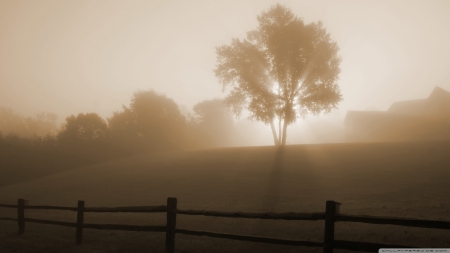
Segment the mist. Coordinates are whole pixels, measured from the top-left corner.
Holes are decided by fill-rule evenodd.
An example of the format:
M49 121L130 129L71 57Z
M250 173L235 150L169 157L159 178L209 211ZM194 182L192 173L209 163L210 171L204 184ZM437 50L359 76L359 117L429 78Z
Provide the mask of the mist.
M0 252L253 252L333 252L333 250L377 252L381 248L448 248L450 233L450 84L450 1L430 0L363 1L359 0L231 0L227 1L183 0L44 0L38 1L0 0Z
M234 37L241 38L257 24L256 15L277 2L273 1L229 1L225 3L165 1L129 2L117 1L92 3L87 1L69 2L46 1L42 2L2 1L0 29L2 36L0 47L0 106L10 108L25 117L33 117L39 113L53 113L58 115L58 123L63 124L65 118L73 114L95 112L105 119L126 105L134 91L141 89L153 89L170 97L178 104L191 110L196 103L225 96L212 70L216 64L215 48L230 41ZM307 22L322 21L333 39L340 46L339 55L342 59L339 84L344 98L334 113L336 117L325 116L309 117L301 124L310 125L316 121L332 119L334 125L343 124L347 110L365 110L370 107L386 111L393 102L427 97L436 85L450 91L449 50L450 36L448 32L450 21L446 11L448 4L444 1L397 1L389 3L378 3L354 1L339 2L329 1L310 2L304 1L281 1ZM314 132L301 133L304 138L290 139L293 135L288 135L289 143L321 142ZM259 140L250 140L244 145L258 145ZM299 126L291 126L293 134L299 129L309 131ZM258 131L266 131L262 125L256 124Z

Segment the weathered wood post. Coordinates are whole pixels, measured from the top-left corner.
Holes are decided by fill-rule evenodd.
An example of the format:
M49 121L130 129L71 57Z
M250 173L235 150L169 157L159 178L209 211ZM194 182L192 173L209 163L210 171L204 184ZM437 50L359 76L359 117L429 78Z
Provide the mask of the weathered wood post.
M25 219L24 214L25 200L23 199L18 199L18 218L19 234L23 234L25 229Z
M335 214L339 214L339 209L340 203L333 201L326 201L325 223L324 244L323 252L326 253L333 253L334 234L334 230Z
M167 201L167 216L166 245L166 253L174 253L175 247L175 235L176 219L177 199L175 198L168 198Z
M81 244L82 242L83 223L84 221L84 212L85 202L80 200L78 202L77 218L76 231L76 244Z

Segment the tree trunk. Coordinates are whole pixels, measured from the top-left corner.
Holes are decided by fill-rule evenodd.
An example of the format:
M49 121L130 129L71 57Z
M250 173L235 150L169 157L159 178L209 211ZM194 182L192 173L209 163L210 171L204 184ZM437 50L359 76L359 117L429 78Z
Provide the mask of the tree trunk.
M270 124L274 140L274 145L279 145L279 139L277 138L276 129L275 129L273 121L271 121Z
M286 144L287 128L287 122L285 119L283 126L283 131L282 140L282 144L280 144L284 146Z
M278 140L281 140L282 135L280 134L282 133L281 128L281 117L279 117L278 122Z

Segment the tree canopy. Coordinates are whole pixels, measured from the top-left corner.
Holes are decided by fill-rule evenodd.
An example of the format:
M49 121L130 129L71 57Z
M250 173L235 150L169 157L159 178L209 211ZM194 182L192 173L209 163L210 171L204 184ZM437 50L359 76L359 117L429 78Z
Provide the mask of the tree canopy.
M50 113L40 113L33 117L26 117L14 112L11 108L0 107L0 130L4 135L13 134L23 137L29 138L38 137L44 137L48 135L55 135L58 129L56 123L57 115Z
M339 49L337 45L326 31L321 22L306 24L289 9L281 5L277 4L257 17L259 25L256 29L247 33L246 39L233 38L230 45L223 45L216 48L217 60L215 75L223 86L224 91L228 86L232 89L224 101L238 117L244 108L250 112L250 119L260 121L271 126L275 144L286 144L287 125L294 123L298 118L302 118L309 114L329 113L342 99L338 84L340 69L339 65L341 60L337 53ZM274 120L278 120L278 137L274 125Z
M107 129L107 125L104 119L101 118L98 114L94 113L80 113L76 116L72 115L66 118L66 122L58 136L59 140L64 143L79 142L89 142L102 140L106 137Z
M185 118L181 113L176 103L171 99L152 90L142 90L134 93L129 107L123 106L123 111L119 112L115 112L108 122L112 137L118 144L135 148L142 150L157 149L172 146L176 146L183 141L184 128L186 123Z
M197 139L199 139L202 144L206 146L224 146L231 145L233 140L233 120L231 112L226 106L223 99L213 99L211 100L205 100L194 105L193 110L195 113L196 121L194 134L198 135Z

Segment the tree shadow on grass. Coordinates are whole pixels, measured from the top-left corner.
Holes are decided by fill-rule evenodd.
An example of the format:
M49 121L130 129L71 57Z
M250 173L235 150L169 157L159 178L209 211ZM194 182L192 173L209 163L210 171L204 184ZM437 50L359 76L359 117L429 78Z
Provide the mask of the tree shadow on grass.
M269 173L268 178L269 179L266 190L264 194L262 205L262 209L266 212L266 211L273 212L276 210L276 205L279 203L280 197L281 178L282 174L285 150L285 146L278 146L276 148L272 167Z

